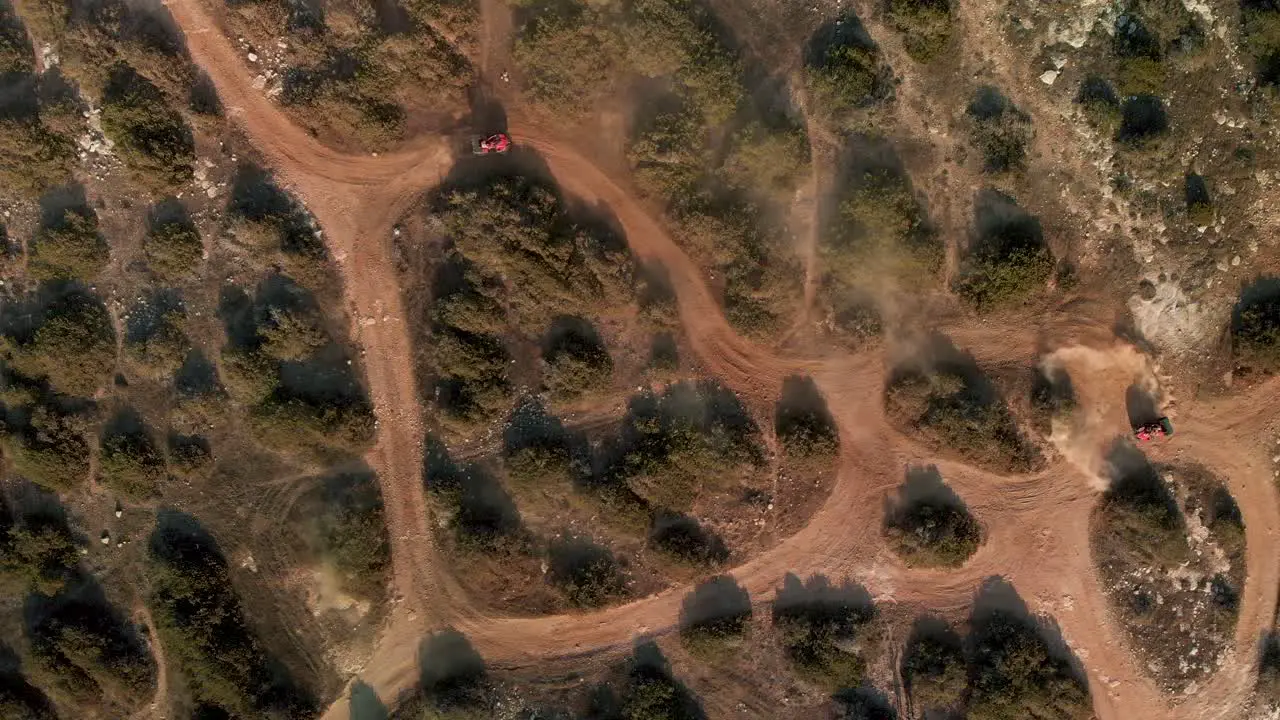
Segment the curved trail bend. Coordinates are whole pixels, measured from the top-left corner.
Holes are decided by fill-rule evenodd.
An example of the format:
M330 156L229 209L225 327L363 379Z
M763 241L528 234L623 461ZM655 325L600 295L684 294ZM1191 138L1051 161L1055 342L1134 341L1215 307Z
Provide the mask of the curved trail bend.
M931 461L931 455L891 430L880 403L886 360L879 352L822 360L782 357L739 336L727 323L699 270L635 200L624 182L611 177L541 127L517 117L511 121L511 134L540 153L566 193L610 206L637 255L662 261L672 276L687 337L702 362L728 385L749 395L774 394L785 375L812 373L836 417L842 441L839 476L830 496L803 530L732 572L760 602L770 596L786 572L848 575L866 584L877 597L920 608L961 608L986 576L1005 575L1035 611L1052 613L1088 671L1096 711L1101 718L1239 718L1252 681L1254 643L1273 620L1280 565L1275 529L1280 527L1280 511L1263 447L1242 445L1231 418L1265 413L1252 397L1235 398L1201 412L1185 407L1177 446L1228 480L1246 517L1249 571L1236 636L1236 651L1197 696L1171 706L1137 665L1111 616L1088 553L1088 518L1098 489L1089 468L1063 460L1032 476L1004 477L956 462L937 462L945 476L991 533L972 561L954 572L905 569L883 546L878 534L880 502L899 483L904 465ZM389 704L417 681L417 644L425 632L450 624L467 634L483 657L497 664L516 665L625 648L641 626L669 632L678 616L681 588L600 612L535 618L493 618L476 611L436 556L422 481L422 430L411 343L391 250L391 226L421 191L438 184L454 160L443 138L421 137L401 151L375 158L338 153L309 137L252 87L249 72L200 0L167 0L168 8L186 36L190 56L209 74L230 117L243 128L282 182L305 203L322 227L328 249L339 265L356 338L365 350L365 372L379 427L368 461L377 473L387 512L397 604L362 679ZM1127 345L1062 352L1090 413L1072 437L1106 439L1109 428L1124 428L1123 390L1134 380ZM1076 335L1047 325L1030 334L964 326L954 331L977 356L1034 359L1038 338ZM347 718L347 700L342 697L324 715L331 720ZM1280 385L1267 385L1262 396L1276 395Z

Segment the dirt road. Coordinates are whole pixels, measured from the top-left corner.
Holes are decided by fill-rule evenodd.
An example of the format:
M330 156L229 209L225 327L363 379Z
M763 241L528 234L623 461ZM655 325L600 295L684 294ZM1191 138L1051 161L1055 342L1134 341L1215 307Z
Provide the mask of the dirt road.
M839 477L829 497L804 530L732 572L760 603L768 600L786 572L849 576L863 583L879 598L919 608L963 608L985 577L1004 575L1036 611L1053 614L1087 670L1097 712L1101 718L1239 718L1251 684L1254 644L1273 619L1280 566L1276 537L1280 514L1264 448L1237 437L1231 417L1265 412L1251 395L1204 408L1183 405L1177 448L1229 480L1246 518L1249 570L1236 637L1236 652L1199 694L1177 706L1164 699L1137 665L1110 613L1088 554L1088 519L1098 491L1088 448L1108 437L1105 428L1124 427L1123 392L1137 371L1130 349L1053 323L1080 323L1079 317L1043 318L1041 327L1014 331L972 326L945 329L977 355L1031 363L1042 349L1059 350L1088 409L1087 422L1070 433L1086 462L1059 461L1036 475L1004 477L954 462L936 463L991 535L967 565L954 571L908 569L885 549L878 531L882 495L900 482L904 465L933 462L931 455L888 427L880 401L886 358L878 351L818 360L787 356L750 342L732 331L696 266L638 204L624 181L603 172L548 129L512 113L511 134L541 155L566 193L610 206L636 254L662 262L671 275L687 337L705 368L750 398L772 397L787 374L812 373L835 415L842 440ZM199 0L169 0L169 9L186 35L191 56L209 74L232 118L251 137L281 181L315 214L342 275L379 427L368 461L378 474L389 520L396 594L400 601L361 679L389 703L417 680L417 645L424 632L450 624L466 634L486 660L499 665L527 665L554 658L625 650L640 627L659 633L672 630L685 589L676 589L600 612L536 618L487 617L475 611L436 558L421 478L422 432L410 337L391 256L390 227L418 192L437 184L452 160L443 140L423 137L404 150L377 158L337 154L295 127L255 89L239 57ZM348 716L347 701L341 698L324 716L335 720Z

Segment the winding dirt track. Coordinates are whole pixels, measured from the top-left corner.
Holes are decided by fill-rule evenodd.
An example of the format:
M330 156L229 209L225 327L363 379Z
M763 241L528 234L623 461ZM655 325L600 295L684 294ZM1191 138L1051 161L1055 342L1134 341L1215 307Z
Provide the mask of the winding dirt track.
M1035 611L1051 613L1087 670L1096 711L1102 720L1242 718L1252 684L1256 641L1272 625L1280 576L1280 510L1262 441L1237 432L1271 416L1267 410L1280 395L1280 383L1272 382L1248 396L1201 407L1183 405L1175 447L1227 479L1247 522L1248 564L1235 648L1221 670L1194 696L1172 705L1142 672L1112 620L1088 552L1088 519L1098 491L1102 452L1119 428L1125 427L1124 388L1149 371L1142 356L1082 322L1070 308L1018 329L946 328L979 361L1031 360L1050 350L1074 377L1083 409L1079 425L1055 434L1065 458L1039 474L1005 477L946 460L936 464L991 534L966 566L950 572L905 569L884 547L878 533L881 499L901 479L904 465L934 461L888 427L880 403L886 358L878 351L819 361L784 357L738 336L727 323L697 269L625 187L537 124L514 117L509 128L515 137L541 154L566 193L607 205L616 215L635 254L663 262L672 276L687 337L704 365L731 387L755 395L775 393L785 376L802 371L814 375L838 422L842 442L839 478L830 496L802 531L732 572L759 602L768 600L786 572L849 576L865 584L877 598L923 609L959 609L968 605L978 584L991 575L1006 576ZM511 667L625 649L642 627L668 632L677 619L683 588L599 612L535 618L488 617L478 613L436 558L422 480L422 430L411 343L391 252L391 226L421 191L438 183L454 160L442 138L421 138L400 152L375 158L341 154L316 142L254 90L246 67L199 0L168 0L168 7L187 38L190 55L209 75L232 119L247 133L283 184L303 200L323 228L329 250L339 264L380 429L367 460L379 476L391 537L397 607L362 678L389 705L417 680L417 648L425 633L449 624L466 634L488 662ZM323 715L331 720L348 717L348 701L343 697Z

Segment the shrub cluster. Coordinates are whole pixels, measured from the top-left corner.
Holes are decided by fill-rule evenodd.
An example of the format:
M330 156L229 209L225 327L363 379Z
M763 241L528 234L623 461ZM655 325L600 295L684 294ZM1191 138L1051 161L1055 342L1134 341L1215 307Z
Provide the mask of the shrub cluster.
M834 454L838 448L838 430L825 401L811 377L791 376L784 381L780 397L775 407L775 432L785 451L790 455L799 457Z
M101 117L103 132L114 141L128 163L148 180L161 185L177 185L191 178L194 157L194 142L192 133L180 114L170 105L164 93L149 80L126 63L120 62L110 69L107 83L102 92L102 110Z
M823 576L812 576L806 583L793 575L788 575L777 593L773 606L773 625L782 633L788 655L802 676L814 683L830 689L855 686L863 678L864 659L844 648L856 639L860 629L873 619L874 611L870 596L863 588L849 584L833 587Z
M1010 304L1023 299L1044 287L1053 270L1054 258L1045 242L1039 220L1021 209L1013 198L991 189L980 191L975 201L975 234L969 245L954 285L954 291L981 310Z
M106 309L98 298L74 289L51 289L59 294L33 314L36 324L33 330L4 338L6 359L12 371L31 380L46 380L53 391L70 396L91 397L110 375L116 364L115 330Z
M965 110L970 122L970 139L983 155L983 171L989 173L999 173L1024 169L1027 146L1032 136L1031 117L1019 109L994 86L980 86Z
M1241 3L1241 33L1245 47L1254 60L1256 76L1260 85L1273 87L1280 83L1280 4L1266 0L1251 0Z
M930 62L945 50L951 38L953 19L950 0L890 0L888 4L888 17L891 24L903 37L904 46L912 59L922 63Z
M867 107L882 101L891 96L893 87L892 71L882 62L879 50L854 13L847 13L838 20L822 27L809 42L806 57L806 78L813 101L822 112L838 117L851 109Z
M902 486L898 500L885 514L884 531L891 548L910 565L929 567L956 567L964 563L977 549L982 540L982 529L959 498L943 484L934 467L923 471L909 471L906 483Z
M186 213L185 209L176 198L168 198L157 206L150 219L147 233L144 239L144 249L149 269L162 280L172 283L179 282L196 277L203 255L203 246L199 231Z
M944 360L930 370L904 369L895 372L886 388L886 410L914 432L923 431L941 445L968 459L1004 469L1024 471L1039 463L1038 454L1022 435L1003 401L990 383L970 362Z
M1265 277L1257 280L1245 289L1234 310L1230 331L1234 358L1237 365L1265 372L1273 372L1280 368L1280 279Z
M451 458L445 445L433 436L427 442L425 483L433 498L441 505L458 546L463 549L497 554L527 548L528 537L524 531L516 505L501 483L478 464L458 465Z
M608 387L612 374L613 362L603 341L590 323L581 317L559 316L554 318L544 344L543 358L544 366L544 383L554 400L568 400L577 398L588 392Z
M745 466L759 466L763 461L759 429L735 394L713 382L692 383L685 381L668 386L661 395L648 391L632 397L618 435L605 450L604 481L611 483L626 483L635 488L653 506L679 511L689 508L709 478L722 476L729 470Z
M79 565L79 545L62 519L36 514L24 516L19 523L11 523L7 517L0 518L0 578L15 589L14 596L28 591L50 596L61 592Z
M85 204L65 210L60 217L52 218L41 224L30 243L29 252L29 271L37 280L69 280L92 281L106 266L110 258L109 245L99 230L96 214Z
M34 50L25 28L12 3L0 5L0 183L6 190L34 194L68 181L76 158L74 141L65 134L54 129L46 121L49 109L41 92L42 78L35 75Z
M154 660L134 628L124 620L106 600L100 588L90 578L79 578L75 587L68 587L54 597L36 601L27 631L35 664L51 677L57 690L78 705L102 707L109 714L125 715L145 702L152 694L156 680L156 668Z
M99 472L102 483L111 490L132 500L143 501L156 497L167 474L164 455L156 446L147 429L139 423L130 422L129 427L106 431L100 442Z
M713 532L705 528L692 517L667 511L655 513L648 540L650 545L672 557L686 563L703 566L718 565L727 561L730 553L723 539Z
M187 517L162 517L149 545L150 605L169 665L183 674L194 702L222 714L290 720L314 716L315 704L298 690L271 665L258 639L252 634L229 576L227 565L215 543Z
M684 599L681 609L679 626L681 640L691 651L701 655L713 657L718 656L737 642L748 629L753 613L749 595L730 575L719 575L699 583Z
M50 490L57 492L70 492L82 486L88 478L90 449L86 437L90 420L83 414L65 411L53 405L27 405L22 409L25 416L16 421L6 420L0 436L0 446L14 473Z
M627 582L626 574L609 548L595 543L590 538L566 535L553 539L548 550L549 560L548 580L562 590L573 605L580 607L595 607L603 605L625 594Z
M383 504L374 476L370 473L336 475L322 481L317 505L307 502L308 518L306 540L313 554L322 562L330 564L335 570L344 591L371 600L380 599L385 590L390 554Z
M164 379L173 376L184 363L191 349L191 342L186 333L187 319L185 309L180 299L173 293L158 292L143 297L129 312L125 319L125 336L123 346L125 356L136 371L156 379Z

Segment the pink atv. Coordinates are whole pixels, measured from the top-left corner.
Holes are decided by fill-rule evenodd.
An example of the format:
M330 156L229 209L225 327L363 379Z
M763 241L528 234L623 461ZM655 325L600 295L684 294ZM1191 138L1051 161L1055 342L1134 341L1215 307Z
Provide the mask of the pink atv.
M498 154L505 153L510 149L512 143L510 136L505 133L496 133L485 137L473 136L472 141L472 152L476 155Z
M1162 417L1154 422L1145 424L1135 429L1135 437L1141 442L1146 442L1153 439L1162 438L1172 435L1174 431L1172 424L1167 417Z

